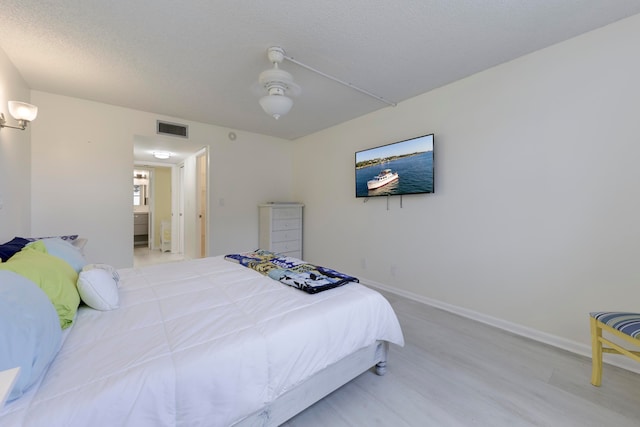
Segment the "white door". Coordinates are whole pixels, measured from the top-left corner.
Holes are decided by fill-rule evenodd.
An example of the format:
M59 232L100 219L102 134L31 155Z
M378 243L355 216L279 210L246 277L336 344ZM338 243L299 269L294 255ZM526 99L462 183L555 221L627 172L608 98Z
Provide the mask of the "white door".
M184 254L184 230L185 232L184 221L185 217L184 216L185 206L184 193L185 175L184 164L181 164L179 170L179 225L178 230L179 234L178 238L179 246L179 253Z
M208 199L207 195L208 191L208 153L206 149L197 155L196 162L196 201L197 207L196 211L197 215L197 225L196 229L197 243L197 248L196 252L198 257L207 257L207 241Z

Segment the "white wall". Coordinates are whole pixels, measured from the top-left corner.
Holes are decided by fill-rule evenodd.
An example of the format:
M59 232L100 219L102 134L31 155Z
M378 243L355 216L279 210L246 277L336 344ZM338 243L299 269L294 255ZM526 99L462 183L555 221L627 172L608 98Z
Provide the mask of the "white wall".
M494 68L404 102L296 141L296 195L305 205L304 254L311 261L332 266L368 281L392 287L409 295L525 329L585 348L589 341L588 312L594 310L637 310L640 299L640 192L640 109L640 58L637 54L637 42L640 38L640 15L620 22ZM354 151L434 132L435 136L436 194L403 197L403 209L399 197L391 197L388 211L386 198L354 199Z
M26 237L30 236L30 218L31 210L29 193L31 188L30 141L30 126L24 131L7 128L0 129L0 205L0 243L4 243L16 236ZM8 111L7 101L12 100L30 102L30 90L21 76L10 61L4 52L0 48L0 112L4 113L8 125L16 126L17 122L11 116Z
M258 241L258 223L257 204L271 200L290 199L292 193L291 142L276 138L236 131L237 139L230 142L227 137L229 129L43 92L33 91L32 102L40 107L39 119L32 124L32 220L31 225L33 234L79 233L89 239L85 251L90 261L108 263L118 267L132 266L133 232L131 192L131 173L133 166L133 143L135 135L154 136L156 119L189 124L190 138L210 147L210 256L235 251L255 249Z

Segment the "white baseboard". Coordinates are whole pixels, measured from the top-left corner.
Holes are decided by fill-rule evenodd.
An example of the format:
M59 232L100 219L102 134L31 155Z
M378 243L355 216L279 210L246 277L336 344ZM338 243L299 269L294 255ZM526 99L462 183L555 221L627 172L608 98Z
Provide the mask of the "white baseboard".
M419 295L414 293L392 287L367 279L360 279L361 284L375 288L394 294L471 319L509 332L518 335L577 354L591 359L591 346L583 344L521 325L497 318L478 312ZM622 357L614 355L604 354L604 362L636 373L640 373L640 364L626 357Z

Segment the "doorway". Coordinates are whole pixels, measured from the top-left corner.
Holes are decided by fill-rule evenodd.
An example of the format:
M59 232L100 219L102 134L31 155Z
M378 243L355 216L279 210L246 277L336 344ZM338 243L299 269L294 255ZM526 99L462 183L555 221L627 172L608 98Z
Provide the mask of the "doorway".
M138 247L134 248L134 266L160 262L167 257L167 261L174 260L176 256L188 259L204 257L208 255L209 245L208 237L209 221L208 205L209 195L209 162L208 147L189 141L176 141L168 137L148 137L136 135L134 139L134 169L151 169L153 173L162 169L170 171L169 185L170 189L170 202L164 229L169 228L170 250L163 250L167 245L161 245L162 229L150 227L148 254L136 254ZM159 160L152 158L152 153L159 149L169 152L173 155L168 159ZM151 184L151 211L153 211L153 192L161 187ZM159 225L163 218L159 217L160 213L151 214L151 218L155 217ZM158 255L157 260L152 260L149 255Z

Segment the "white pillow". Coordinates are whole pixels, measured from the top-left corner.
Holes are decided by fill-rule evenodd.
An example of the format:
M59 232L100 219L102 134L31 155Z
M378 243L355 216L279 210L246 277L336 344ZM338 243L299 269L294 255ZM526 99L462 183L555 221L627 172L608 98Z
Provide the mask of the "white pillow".
M119 304L119 299L118 288L112 274L106 270L97 268L80 272L77 284L78 291L83 302L90 307L97 310L106 311L118 308Z
M118 287L120 286L119 283L120 277L118 271L113 267L111 265L99 263L95 263L93 264L88 264L83 267L82 271L86 271L94 269L102 269L108 271L112 276Z

